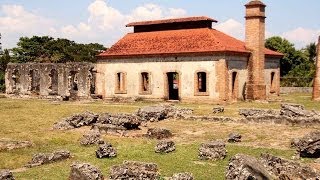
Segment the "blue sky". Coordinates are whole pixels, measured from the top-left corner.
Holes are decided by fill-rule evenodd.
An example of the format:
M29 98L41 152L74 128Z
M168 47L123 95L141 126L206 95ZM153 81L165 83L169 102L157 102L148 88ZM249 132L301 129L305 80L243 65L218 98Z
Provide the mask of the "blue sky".
M208 16L220 21L215 28L243 40L244 28L244 5L249 0L196 0L99 0L0 0L0 31L3 35L3 47L10 48L14 46L20 36L44 35L48 35L56 37L62 37L85 43L90 42L96 42L104 44L106 46L110 46L126 33L130 32L130 29L123 28L125 24L132 21L155 19L171 17L190 16ZM314 43L320 33L319 10L320 4L320 0L310 0L306 1L296 0L266 0L262 1L267 5L267 36L278 35L287 38L299 48L313 41Z

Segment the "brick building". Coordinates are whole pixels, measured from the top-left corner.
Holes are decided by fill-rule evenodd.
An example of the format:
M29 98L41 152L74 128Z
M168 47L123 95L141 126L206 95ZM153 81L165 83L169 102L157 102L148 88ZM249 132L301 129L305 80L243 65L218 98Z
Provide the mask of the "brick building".
M216 20L206 17L193 17L129 23L126 27L133 27L134 32L126 35L109 49L98 56L97 70L96 93L107 99L117 97L127 98L138 97L145 99L157 99L213 102L218 101L232 101L240 99L264 100L272 94L279 95L280 87L280 60L282 54L264 48L265 36L265 5L260 1L252 1L246 4L246 30L245 43L212 28L212 23L216 23Z

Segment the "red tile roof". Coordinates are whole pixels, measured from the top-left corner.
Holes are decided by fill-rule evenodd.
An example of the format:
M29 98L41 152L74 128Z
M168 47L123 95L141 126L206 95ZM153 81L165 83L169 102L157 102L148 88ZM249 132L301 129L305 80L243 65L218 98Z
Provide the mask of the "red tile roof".
M185 22L205 21L215 22L219 22L217 20L204 16L200 16L198 17L191 17L183 18L169 19L159 20L149 21L133 22L126 25L126 27L141 26L149 25L162 24L178 23Z
M125 57L148 56L180 55L201 54L226 53L235 53L248 54L251 52L245 47L245 43L214 29L204 28L197 29L186 29L178 30L156 31L152 32L130 33L128 34L120 40L109 49L97 56L104 58L118 58ZM275 56L282 56L282 54L276 52L268 49L265 50L266 55Z

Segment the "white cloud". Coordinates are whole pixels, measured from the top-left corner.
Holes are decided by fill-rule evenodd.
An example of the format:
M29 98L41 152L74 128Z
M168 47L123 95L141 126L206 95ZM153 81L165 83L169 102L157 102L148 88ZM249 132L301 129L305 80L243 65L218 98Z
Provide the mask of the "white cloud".
M2 5L0 9L1 16L0 14L0 31L3 35L3 44L5 48L9 48L14 47L20 36L45 35L49 35L54 37L67 38L83 43L96 42L109 46L119 39L126 32L131 30L125 27L125 24L134 21L179 17L186 15L186 11L184 9L176 8L169 8L157 5L158 4L145 4L137 7L128 13L124 13L113 7L104 0L95 0L87 8L89 15L86 21L73 24L69 24L61 25L61 22L41 16L27 10L23 6L17 5Z
M89 24L95 25L102 30L107 30L112 29L120 24L125 18L125 17L121 12L114 8L110 6L108 6L106 2L102 0L97 0L95 1L89 5L88 10L90 14L88 21Z
M320 34L320 30L310 29L300 27L293 30L283 33L282 36L283 37L287 39L291 42L294 43L297 48L301 48L312 42L316 42L318 37Z
M244 25L241 23L233 19L230 19L217 25L214 28L223 32L229 35L242 40L244 39L245 29Z
M233 19L228 19L227 21L217 24L219 25L214 26L214 28L227 34L240 40L244 40L245 38L245 26L241 23ZM266 30L265 35L266 38L273 36L273 33L270 32Z
M16 46L15 45L20 36L29 36L34 34L43 35L47 34L54 23L54 21L50 19L40 16L25 10L23 6L17 5L1 5L0 12L2 12L3 16L0 16L0 31L3 36L2 42L3 41L4 48Z
M306 45L310 43L315 42L320 34L320 30L310 29L300 27L280 34L280 36L287 39L291 42L294 43L297 48L301 48L306 46ZM234 37L235 37L241 40L244 40L245 32L245 26L241 23L233 19L230 19L217 25L214 28ZM267 39L268 38L272 36L275 36L275 34L267 30L265 35Z

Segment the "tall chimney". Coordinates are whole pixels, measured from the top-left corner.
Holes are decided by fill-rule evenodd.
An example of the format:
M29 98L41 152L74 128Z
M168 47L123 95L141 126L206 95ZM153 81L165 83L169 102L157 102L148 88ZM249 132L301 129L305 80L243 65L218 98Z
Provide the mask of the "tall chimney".
M320 101L320 37L319 35L317 47L316 65L316 72L314 80L313 89L313 94L312 99L315 101Z
M250 100L262 100L266 99L266 87L264 79L264 74L265 54L264 49L265 51L265 44L264 46L265 40L265 9L266 5L259 0L251 1L245 5L246 9L246 28L245 39L246 47L251 51L251 55L248 64L248 74L247 93L246 98Z

